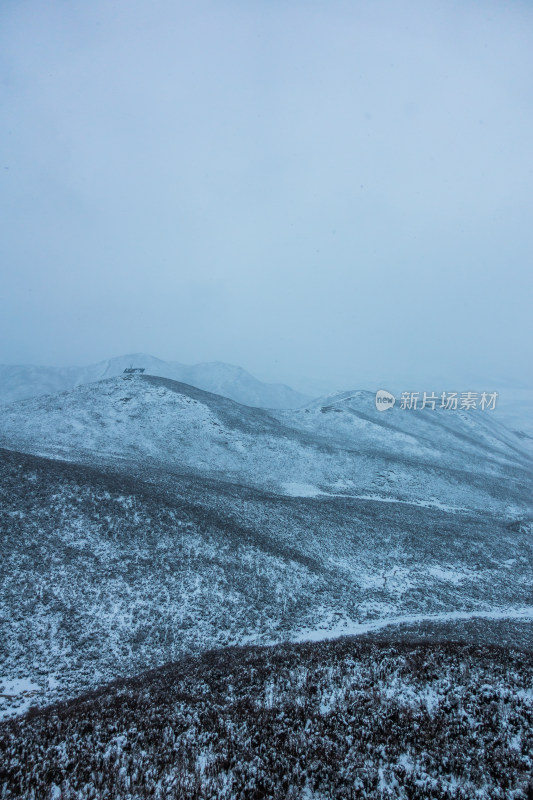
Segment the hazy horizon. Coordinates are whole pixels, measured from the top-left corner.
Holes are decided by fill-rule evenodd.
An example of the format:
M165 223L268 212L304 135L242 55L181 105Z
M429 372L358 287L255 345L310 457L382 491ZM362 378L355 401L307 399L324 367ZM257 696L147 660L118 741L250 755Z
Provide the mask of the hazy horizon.
M5 123L0 132L2 292L0 296L0 363L60 366L85 365L135 351L186 364L217 361L240 365L261 380L301 386L306 379L337 387L356 387L363 382L442 378L442 383L477 377L531 385L532 342L531 325L533 219L533 8L524 3L362 2L302 3L124 2L78 5L24 1L0 7L1 96Z

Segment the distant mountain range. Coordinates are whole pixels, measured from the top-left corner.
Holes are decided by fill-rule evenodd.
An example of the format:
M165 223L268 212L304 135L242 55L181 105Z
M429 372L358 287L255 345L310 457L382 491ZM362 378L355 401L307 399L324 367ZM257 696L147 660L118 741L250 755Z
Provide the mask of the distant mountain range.
M123 374L127 367L143 368L146 374L169 378L230 398L245 405L269 408L298 408L309 400L310 396L298 392L286 385L261 382L241 367L219 362L212 362L189 365L161 360L152 356L143 354L128 354L83 367L56 367L21 365L0 365L0 404L7 404L16 401L67 390L78 386Z
M0 405L67 390L89 383L124 374L124 370L131 367L144 369L144 374L169 378L231 399L248 406L275 409L299 409L313 398L326 394L332 390L331 382L323 380L295 380L298 391L285 384L262 382L240 367L221 362L210 362L188 365L173 361L165 361L146 354L128 354L87 366L75 367L57 367L22 365L0 365ZM495 418L520 435L524 443L533 453L533 390L528 385L499 380L476 378L468 381L467 377L444 384L442 377L434 376L421 383L419 379L400 380L398 376L376 380L367 372L354 374L354 381L359 388L375 391L379 388L389 389L399 397L401 391L433 391L498 391L497 408L492 413Z

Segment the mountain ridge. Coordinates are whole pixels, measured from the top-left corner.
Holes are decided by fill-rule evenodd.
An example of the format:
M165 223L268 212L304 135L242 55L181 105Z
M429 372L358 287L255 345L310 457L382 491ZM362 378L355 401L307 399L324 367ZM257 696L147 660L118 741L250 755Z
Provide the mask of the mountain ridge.
M488 507L502 511L516 502L527 507L533 459L520 440L487 413L390 410L384 414L375 410L371 392L346 392L329 400L325 407L320 399L296 410L277 410L252 407L172 379L145 375L124 375L4 406L0 421L0 447L88 464L121 464L123 469L154 469L174 472L183 470L283 494L324 495L380 495L379 499L426 502L435 496L443 506Z
M55 367L24 365L0 365L0 405L67 390L86 384L112 377L118 377L130 366L144 369L146 374L177 380L254 407L296 408L308 402L309 396L295 390L285 384L262 382L241 367L219 361L207 362L190 365L162 360L146 354L138 353L115 357L83 367Z

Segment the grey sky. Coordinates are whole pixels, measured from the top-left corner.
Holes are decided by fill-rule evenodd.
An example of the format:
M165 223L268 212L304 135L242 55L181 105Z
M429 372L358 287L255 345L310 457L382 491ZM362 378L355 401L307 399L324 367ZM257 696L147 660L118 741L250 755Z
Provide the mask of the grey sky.
M533 8L530 3L361 1L153 2L136 0L51 2L3 0L0 6L0 58L2 121L0 132L1 227L0 362L8 363L82 364L135 350L188 363L217 359L243 365L262 379L294 381L301 375L357 387L359 375L505 375L532 383L533 123Z

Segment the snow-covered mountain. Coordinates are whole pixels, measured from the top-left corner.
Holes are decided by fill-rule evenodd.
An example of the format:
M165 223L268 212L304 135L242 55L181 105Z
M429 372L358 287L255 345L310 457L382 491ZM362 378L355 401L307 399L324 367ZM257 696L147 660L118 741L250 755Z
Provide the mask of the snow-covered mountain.
M442 375L426 375L423 380L415 375L382 375L378 369L374 371L357 372L357 387L375 392L378 388L383 388L393 393L398 401L403 391L418 392L421 399L424 392L435 392L438 397L443 392L457 391L459 394L464 391L477 392L479 397L482 392L497 392L496 406L493 412L493 417L511 430L515 431L525 442L533 446L533 386L530 381L518 382L506 377L457 375L443 379ZM335 387L329 381L308 379L294 381L293 385L299 390L312 397L318 397L335 391Z
M125 369L131 367L143 368L146 374L174 379L232 399L244 405L284 409L301 407L310 397L282 384L263 383L240 367L220 362L212 362L189 365L161 360L152 356L143 354L130 354L113 358L84 367L61 367L0 365L0 405L66 390L89 383L124 374Z
M147 375L122 376L5 406L0 419L0 445L13 450L88 464L114 464L125 470L151 469L199 474L281 494L307 496L364 496L379 501L421 503L437 507L492 508L503 513L524 513L529 507L532 458L521 439L501 425L487 412L430 410L410 412L395 407L384 413L376 411L373 394L363 391L338 393L311 403L299 410L278 411L252 408L183 383Z

